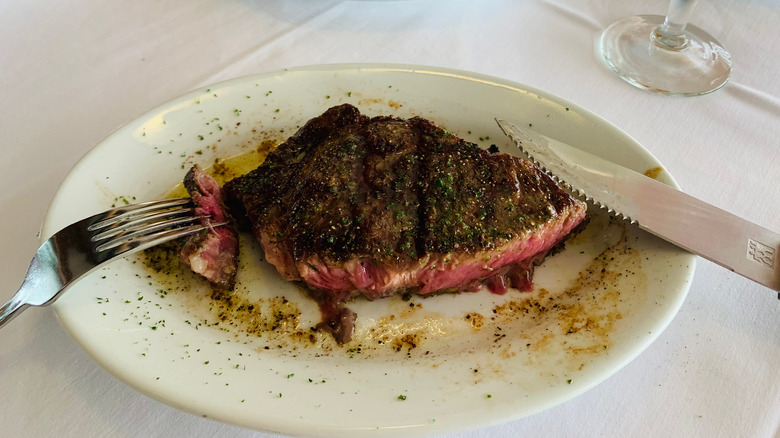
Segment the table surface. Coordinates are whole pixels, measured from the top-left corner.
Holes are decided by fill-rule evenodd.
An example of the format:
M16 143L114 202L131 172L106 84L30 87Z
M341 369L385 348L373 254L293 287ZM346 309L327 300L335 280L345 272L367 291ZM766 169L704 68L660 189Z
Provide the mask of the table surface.
M0 248L0 280L5 300L15 291L37 246L39 226L54 192L79 158L116 128L145 111L196 88L233 77L303 65L366 62L422 64L461 69L505 78L550 92L601 115L636 139L663 163L686 192L765 227L780 231L780 56L780 6L768 0L712 0L699 3L690 21L716 35L731 53L735 69L730 82L716 93L692 98L671 98L638 90L621 81L598 62L593 48L601 28L632 14L665 14L665 1L556 0L536 1L494 0L342 1L268 0L103 2L94 0L2 2L0 10L0 82L5 83L0 113L0 132L5 134L0 176L6 189L0 193L0 225L6 236ZM574 399L543 412L513 422L447 435L452 438L515 436L724 436L777 437L780 431L780 304L774 292L701 259L686 300L673 322L648 349L606 381ZM4 436L119 437L172 436L274 437L183 413L136 392L96 365L64 332L50 308L30 308L0 332L0 422Z

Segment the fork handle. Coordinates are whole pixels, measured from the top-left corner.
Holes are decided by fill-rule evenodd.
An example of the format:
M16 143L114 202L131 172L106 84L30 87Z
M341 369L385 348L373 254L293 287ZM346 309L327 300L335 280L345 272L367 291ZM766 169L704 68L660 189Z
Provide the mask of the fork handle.
M2 327L14 318L30 305L25 303L16 296L0 307L0 328Z

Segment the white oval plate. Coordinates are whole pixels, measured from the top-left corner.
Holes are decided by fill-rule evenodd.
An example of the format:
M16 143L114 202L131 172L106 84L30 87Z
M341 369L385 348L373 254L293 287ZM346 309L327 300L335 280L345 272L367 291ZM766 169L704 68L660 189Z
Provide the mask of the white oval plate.
M571 399L612 375L646 348L671 321L685 298L693 271L694 256L594 211L592 223L560 253L537 268L533 293L513 291L501 296L485 292L403 300L399 297L369 303L359 299L350 305L359 314L354 341L339 347L328 337L308 331L318 318L316 306L296 287L281 280L274 270L260 260L260 250L244 235L237 301L256 304L254 312L283 318L255 330L258 321L219 319L219 306L211 306L208 286L186 274L174 280L152 275L139 256L117 261L80 282L53 306L61 322L76 342L113 375L145 394L184 411L249 428L293 435L346 437L431 435L484 426L523 417ZM370 115L423 116L482 146L497 144L503 152L514 149L494 123L494 116L513 120L639 171L661 166L646 150L617 128L592 113L545 92L505 80L467 72L422 66L361 64L313 66L241 78L206 87L162 105L122 127L89 152L74 168L55 196L44 223L43 238L72 222L118 203L157 199L180 181L191 164L212 165L214 160L248 152L265 139L283 140L303 123L337 103L351 102ZM659 180L676 185L668 174L661 172Z

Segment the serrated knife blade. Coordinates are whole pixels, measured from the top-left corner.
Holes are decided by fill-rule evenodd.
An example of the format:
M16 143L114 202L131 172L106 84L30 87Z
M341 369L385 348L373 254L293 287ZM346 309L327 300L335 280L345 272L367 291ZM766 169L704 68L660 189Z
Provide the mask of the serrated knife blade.
M780 235L693 197L642 174L572 146L501 119L495 119L500 128L533 161L551 176L577 194L621 217L635 223L641 228L688 251L707 259L776 291L780 291L780 262L777 257L780 250Z

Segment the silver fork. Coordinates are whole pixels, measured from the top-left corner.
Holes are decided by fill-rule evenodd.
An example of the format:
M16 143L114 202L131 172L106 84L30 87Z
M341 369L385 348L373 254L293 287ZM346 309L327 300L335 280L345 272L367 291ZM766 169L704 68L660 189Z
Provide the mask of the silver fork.
M115 208L84 219L68 226L56 233L39 248L32 260L22 285L14 297L0 308L0 328L29 306L45 306L51 304L74 283L99 267L119 258L150 247L212 227L221 226L225 222L205 224L200 223L202 218L195 215L190 198L178 198L159 201L153 201Z

